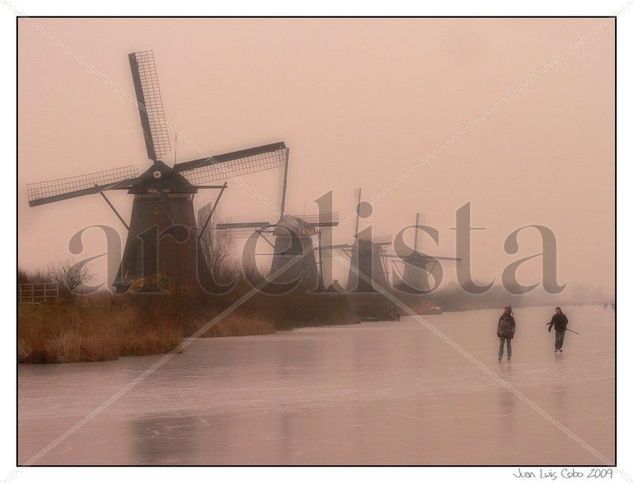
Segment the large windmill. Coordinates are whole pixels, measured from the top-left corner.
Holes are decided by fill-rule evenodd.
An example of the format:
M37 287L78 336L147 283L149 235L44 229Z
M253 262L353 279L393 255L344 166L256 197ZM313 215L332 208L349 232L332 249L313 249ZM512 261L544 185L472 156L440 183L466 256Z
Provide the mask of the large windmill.
M338 225L338 213L332 213L313 215L293 215L285 213L288 167L289 157L286 156L283 171L283 180L281 188L281 198L279 210L280 216L277 222L273 223L266 221L249 221L233 223L225 223L216 225L217 230L247 230L247 234L253 229L272 247L272 252L262 254L272 258L270 269L270 273L274 278L269 281L283 284L301 280L302 287L307 290L320 288L324 286L323 262L321 249L322 231ZM316 250L314 241L316 237L318 241Z
M432 275L440 260L449 261L459 261L460 258L437 256L431 256L422 252L419 247L419 236L418 232L421 227L421 214L416 212L413 250L408 254L399 260L403 264L402 277L397 271L394 271L393 282L394 287L401 291L416 294L424 294L430 292L429 275ZM390 257L399 258L395 255L390 255Z
M123 292L133 285L156 286L160 276L170 280L179 288L198 287L209 279L207 264L200 252L200 241L208 222L197 229L192 197L201 189L220 190L214 208L227 185L212 183L243 175L283 166L288 150L283 142L276 143L176 164L172 168L165 163L171 148L152 51L129 53L129 60L147 152L151 165L140 175L134 166L106 170L84 175L29 184L27 188L29 205L36 206L92 194L100 194L128 230L128 234L120 267L114 283L117 292ZM112 190L124 190L134 195L130 223L126 223L107 197L106 192Z

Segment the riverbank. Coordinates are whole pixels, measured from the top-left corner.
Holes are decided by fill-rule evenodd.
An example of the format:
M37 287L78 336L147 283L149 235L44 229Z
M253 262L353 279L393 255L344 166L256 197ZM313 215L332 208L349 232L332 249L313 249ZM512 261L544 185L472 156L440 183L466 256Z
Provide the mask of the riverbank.
M102 294L92 297L81 297L44 304L18 304L18 363L33 363L95 362L116 359L123 356L134 356L166 353L176 348L184 338L194 334L230 307L234 297L217 300L186 300L171 296L123 296ZM221 337L271 334L277 331L309 326L349 324L357 321L344 295L295 293L282 296L256 295L234 310L229 312L199 336L204 337Z

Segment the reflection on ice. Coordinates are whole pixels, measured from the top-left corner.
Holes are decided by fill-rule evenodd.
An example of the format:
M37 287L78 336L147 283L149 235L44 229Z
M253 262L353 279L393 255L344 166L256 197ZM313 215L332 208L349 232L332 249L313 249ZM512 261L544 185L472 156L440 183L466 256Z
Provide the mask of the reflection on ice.
M164 464L176 464L184 458L195 452L196 434L198 426L205 420L199 417L191 416L180 416L167 415L163 416L155 416L151 418L139 418L130 422L134 436L134 446L133 450L139 464L147 465Z

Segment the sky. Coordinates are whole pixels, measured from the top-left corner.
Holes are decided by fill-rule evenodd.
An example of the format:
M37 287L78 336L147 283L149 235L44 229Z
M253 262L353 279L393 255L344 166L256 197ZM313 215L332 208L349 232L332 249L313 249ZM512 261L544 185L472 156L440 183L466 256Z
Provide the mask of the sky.
M521 232L517 254L504 252L504 239L521 226L537 224L549 227L558 239L558 282L596 285L609 294L614 293L615 228L614 19L20 19L18 33L18 209L19 265L31 271L71 257L67 245L75 232L98 223L112 225L125 240L125 229L99 195L84 197L29 209L25 184L130 165L149 168L126 54L143 50L154 50L165 111L172 137L179 135L171 163L283 140L290 149L287 212L315 213L315 200L330 190L341 220L350 220L356 188L363 188L363 200L373 200L373 213L360 227L371 225L376 235L392 235L415 221L415 211L424 211L426 223L440 231L440 246L425 238L421 245L428 254L455 256L455 211L469 202L473 226L485 228L472 233L472 270L476 279L499 282L502 270L513 261L541 251L540 237L533 229ZM227 221L275 220L280 191L279 174L272 172L229 181L229 188L219 207L218 218ZM86 233L84 253L74 259L104 252L104 239L97 231ZM520 269L520 280L527 284L541 279L540 257ZM131 196L122 191L108 195L125 219L130 217ZM334 242L350 242L355 224L348 221L334 230ZM197 207L214 198L215 193L203 192L195 200ZM104 264L91 265L96 276L103 276ZM345 277L341 266L334 278Z

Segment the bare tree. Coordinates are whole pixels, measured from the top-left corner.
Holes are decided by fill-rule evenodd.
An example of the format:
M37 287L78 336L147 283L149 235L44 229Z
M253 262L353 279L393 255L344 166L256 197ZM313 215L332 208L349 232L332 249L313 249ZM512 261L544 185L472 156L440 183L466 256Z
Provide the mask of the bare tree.
M235 267L231 255L231 238L229 232L222 230L206 230L200 241L203 253L210 271L216 280L221 282L229 278Z
M86 264L79 262L75 262L68 260L50 266L48 272L48 278L53 281L58 283L60 292L64 298L71 298L78 294L80 291L92 277Z

